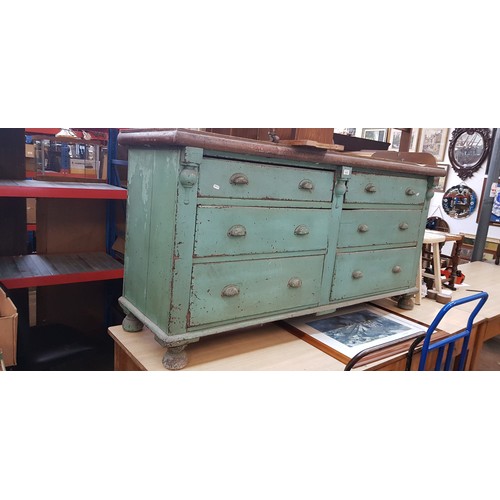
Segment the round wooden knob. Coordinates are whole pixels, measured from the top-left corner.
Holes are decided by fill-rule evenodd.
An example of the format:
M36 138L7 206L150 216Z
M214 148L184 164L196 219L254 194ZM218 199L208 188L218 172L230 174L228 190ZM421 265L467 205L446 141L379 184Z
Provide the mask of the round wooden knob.
M355 271L352 274L353 279L359 279L363 277L363 272L359 270Z

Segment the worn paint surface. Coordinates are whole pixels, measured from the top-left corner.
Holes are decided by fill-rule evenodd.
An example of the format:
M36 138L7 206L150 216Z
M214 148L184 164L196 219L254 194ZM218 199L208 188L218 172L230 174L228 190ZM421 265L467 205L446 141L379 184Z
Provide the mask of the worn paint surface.
M410 244L415 247L419 237L420 230L421 210L385 210L373 209L344 210L342 214L338 247L342 248L366 246Z
M319 295L323 266L323 256L310 256L306 257L295 257L219 263L195 264L193 271L193 286L191 298L191 326L228 320L255 316L277 311L315 305L319 305ZM235 286L239 293L230 296L223 296L222 291L229 285ZM294 278L301 280L301 286L294 288L288 284Z
M265 254L280 252L308 251L321 250L326 251L328 235L324 228L328 226L329 209L311 209L219 206L215 207L203 206L198 208L196 227L195 255L200 257L222 255Z
M352 177L348 182L345 198L345 204L381 203L382 204L399 204L404 206L413 205L424 205L426 200L427 184L427 178L398 177L387 175L379 175L372 173L358 173L354 171Z
M372 251L363 251L347 253L338 253L336 257L335 272L332 288L332 301L350 299L357 296L364 297L377 294L405 289L415 286L416 280L416 268L415 263L417 254L414 248L397 248ZM394 272L396 267L401 270Z

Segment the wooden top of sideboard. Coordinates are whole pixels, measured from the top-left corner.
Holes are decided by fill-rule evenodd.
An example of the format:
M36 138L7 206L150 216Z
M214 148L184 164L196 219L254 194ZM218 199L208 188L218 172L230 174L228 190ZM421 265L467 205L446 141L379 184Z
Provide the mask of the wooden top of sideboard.
M330 166L345 166L369 168L374 170L441 177L446 174L445 169L436 166L434 158L430 155L424 157L425 153L369 152L364 151L345 153L307 147L283 145L275 143L187 129L177 128L173 129L130 129L121 131L117 139L121 145L138 148L198 147L208 150L250 155L314 163L323 168ZM425 158L429 158L427 163L421 163ZM410 161L413 157L417 161Z

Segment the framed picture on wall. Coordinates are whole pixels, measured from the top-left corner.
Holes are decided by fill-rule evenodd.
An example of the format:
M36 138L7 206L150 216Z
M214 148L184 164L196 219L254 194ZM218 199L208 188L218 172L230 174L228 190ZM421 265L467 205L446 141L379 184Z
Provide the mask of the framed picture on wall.
M493 205L492 210L489 221L489 225L496 226L500 226L500 178L497 182L492 184L491 189L489 193L485 193L487 179L484 179L483 184L480 200L479 209L477 215L476 222L479 222L479 219L485 194L493 198Z
M445 163L437 163L437 166L440 167L444 168L446 171L446 175L442 177L436 177L434 183L433 188L435 192L445 192L449 171L449 169L450 165Z
M363 128L362 131L362 138L378 141L385 142L387 138L387 129L385 128Z
M444 160L449 132L449 128L422 128L420 134L417 151L420 152L430 153L435 157L438 162L442 162Z
M388 150L393 151L399 151L402 133L401 129L391 128L393 129L388 129L387 140L390 144ZM420 129L416 128L413 128L410 143L409 152L416 152L417 148Z

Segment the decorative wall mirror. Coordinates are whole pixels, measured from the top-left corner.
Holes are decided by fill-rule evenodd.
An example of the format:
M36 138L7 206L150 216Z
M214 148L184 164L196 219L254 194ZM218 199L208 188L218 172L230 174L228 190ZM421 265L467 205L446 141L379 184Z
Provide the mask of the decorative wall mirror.
M452 167L460 178L460 179L465 180L470 177L478 170L488 154L491 140L490 131L488 128L457 128L452 131L452 136L449 147L449 156Z
M444 210L448 216L457 219L461 219L469 217L473 213L476 208L478 199L476 193L469 187L464 184L460 184L452 187L446 191L441 202Z

